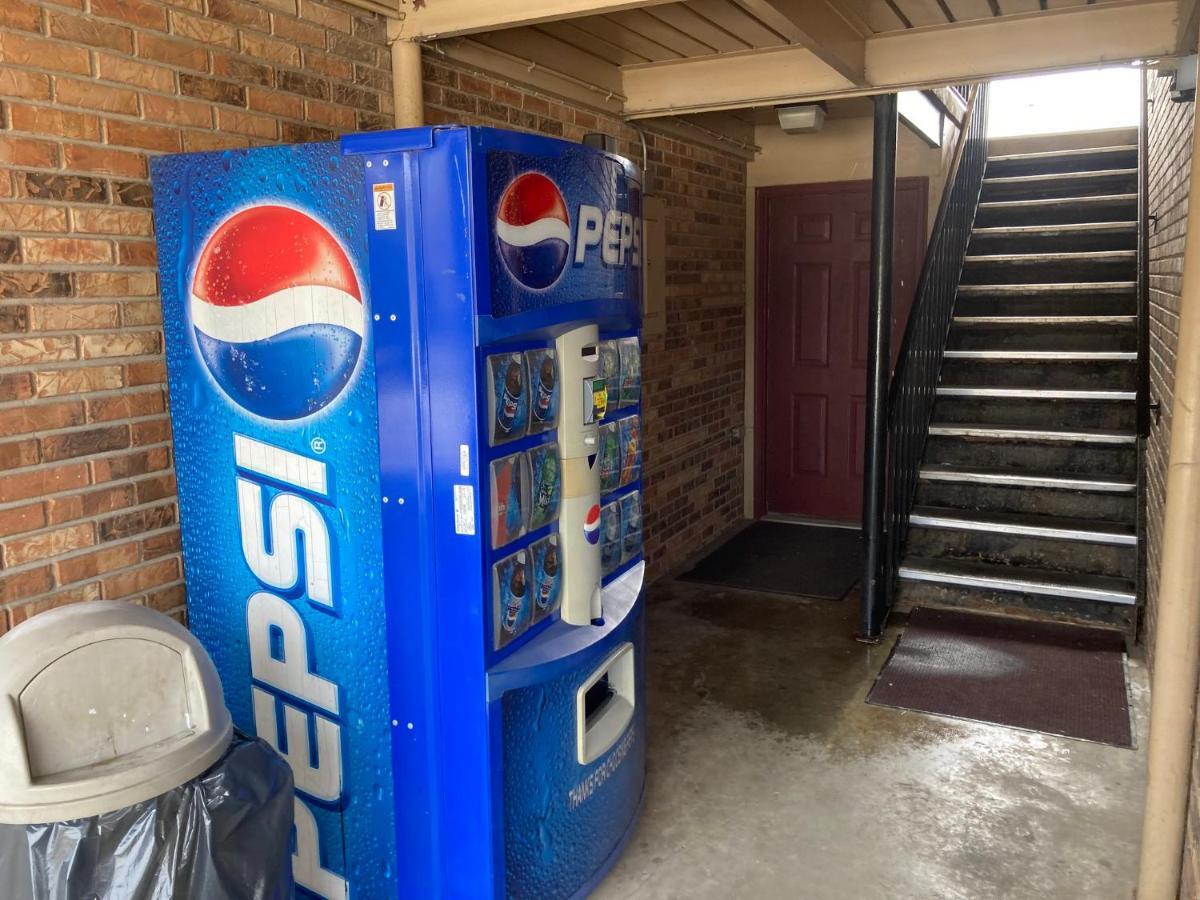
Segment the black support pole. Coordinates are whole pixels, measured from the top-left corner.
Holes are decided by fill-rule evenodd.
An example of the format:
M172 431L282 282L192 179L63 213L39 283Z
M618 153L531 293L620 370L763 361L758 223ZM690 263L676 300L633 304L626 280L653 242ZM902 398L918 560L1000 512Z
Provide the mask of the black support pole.
M897 133L897 95L888 94L874 97L874 116L870 304L867 366L863 528L865 549L862 600L861 639L874 640L880 636L888 604L883 561L886 554L885 518L886 514L888 397L891 353L892 273Z

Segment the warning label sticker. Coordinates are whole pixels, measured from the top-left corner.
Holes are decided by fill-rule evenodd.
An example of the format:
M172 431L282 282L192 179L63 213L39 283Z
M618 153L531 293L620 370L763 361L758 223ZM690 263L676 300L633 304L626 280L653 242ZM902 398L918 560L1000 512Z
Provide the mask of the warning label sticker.
M373 187L374 226L376 230L396 230L396 209L394 183L377 183Z
M476 531L473 489L471 485L453 485L454 506L455 532L460 535L474 535Z

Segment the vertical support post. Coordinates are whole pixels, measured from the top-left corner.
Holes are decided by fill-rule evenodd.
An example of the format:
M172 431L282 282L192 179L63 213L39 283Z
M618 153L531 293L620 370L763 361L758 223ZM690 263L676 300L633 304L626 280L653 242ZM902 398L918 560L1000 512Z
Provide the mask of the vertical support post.
M423 93L423 79L421 63L421 44L402 38L400 32L402 21L388 20L388 41L390 46L394 104L395 128L419 127L425 124Z
M865 549L862 600L861 638L874 641L881 634L887 607L890 575L882 570L886 549L885 519L887 504L888 411L887 406L891 359L892 273L898 115L896 93L874 97L873 171L869 330L867 367L863 529Z

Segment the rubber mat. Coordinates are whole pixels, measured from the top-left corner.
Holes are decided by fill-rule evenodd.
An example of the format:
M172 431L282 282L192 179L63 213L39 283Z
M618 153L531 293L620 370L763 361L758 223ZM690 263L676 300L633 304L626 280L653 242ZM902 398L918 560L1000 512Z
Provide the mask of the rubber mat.
M845 596L859 579L863 565L861 533L858 529L759 521L739 533L705 558L681 578L685 580L756 591L837 600Z
M867 698L868 703L996 724L1123 747L1133 747L1122 634L1111 631L1065 624L1033 622L990 615L917 607Z

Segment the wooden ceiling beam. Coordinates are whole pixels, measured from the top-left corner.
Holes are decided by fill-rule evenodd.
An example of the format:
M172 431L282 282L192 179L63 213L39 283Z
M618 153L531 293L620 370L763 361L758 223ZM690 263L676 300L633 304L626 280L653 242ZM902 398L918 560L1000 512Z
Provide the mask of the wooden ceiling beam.
M825 0L734 0L738 5L792 43L808 49L827 65L854 84L865 84L865 34L849 23L842 13Z
M1145 3L1105 3L883 33L865 39L864 81L855 81L804 46L726 54L626 67L621 70L626 116L634 118L870 94L985 80L1000 76L1060 70L1176 54L1179 11L1174 0Z

